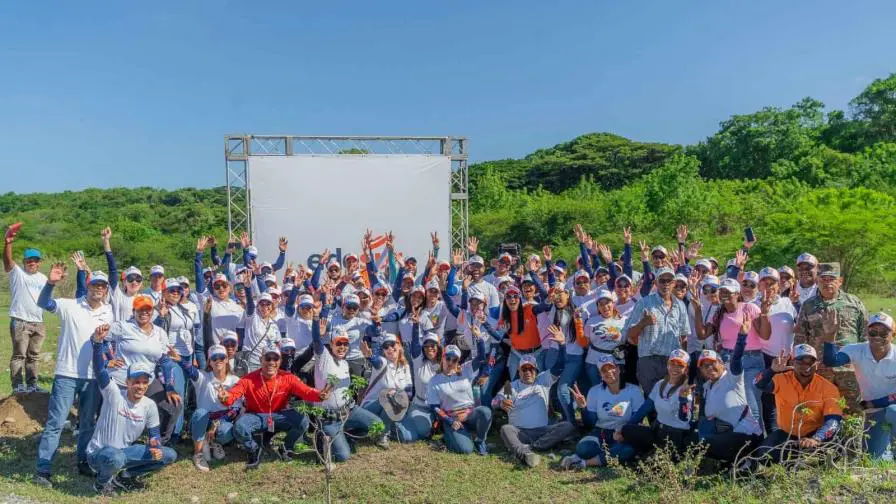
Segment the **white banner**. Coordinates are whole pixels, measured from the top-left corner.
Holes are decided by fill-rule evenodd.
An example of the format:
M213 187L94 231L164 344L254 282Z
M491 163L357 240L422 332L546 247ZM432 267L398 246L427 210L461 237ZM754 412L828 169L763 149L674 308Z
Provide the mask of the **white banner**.
M390 231L394 233L396 250L417 258L421 272L431 245L430 232L438 231L442 247L441 258L446 259L450 254L450 159L445 156L401 155L330 155L326 156L251 156L248 162L248 174L252 213L253 244L259 249L259 262L272 262L278 255L278 237L285 236L289 241L287 261L314 267L322 251L327 248L341 259L349 253L360 254L362 236L369 227L376 237Z

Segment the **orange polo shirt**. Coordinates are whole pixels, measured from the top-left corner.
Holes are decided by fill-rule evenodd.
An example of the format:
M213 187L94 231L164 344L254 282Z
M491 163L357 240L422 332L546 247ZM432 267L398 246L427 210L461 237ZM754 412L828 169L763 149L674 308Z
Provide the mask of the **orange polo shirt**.
M523 310L524 325L521 335L518 329L518 317L516 312L510 312L509 321L502 321L510 324L510 339L512 348L519 350L529 350L541 347L541 338L538 329L538 324L537 319L533 311L533 305L524 305L519 308Z
M842 410L839 404L840 394L836 386L817 373L807 387L803 387L796 379L793 370L777 374L773 378L774 392L777 410L777 421L779 428L796 437L805 437L813 434L824 422L824 417L830 415L843 415Z

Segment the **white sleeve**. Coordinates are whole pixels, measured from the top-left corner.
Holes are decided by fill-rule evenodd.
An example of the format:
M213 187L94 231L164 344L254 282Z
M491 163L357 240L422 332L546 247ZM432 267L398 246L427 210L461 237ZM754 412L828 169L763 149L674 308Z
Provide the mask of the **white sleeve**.
M159 417L158 410L156 403L150 400L148 403L148 408L146 416L146 428L149 429L161 426Z
M427 404L441 404L440 396L439 396L437 388L432 385L435 385L436 377L433 377L433 380L429 384L427 388L426 396L426 400Z

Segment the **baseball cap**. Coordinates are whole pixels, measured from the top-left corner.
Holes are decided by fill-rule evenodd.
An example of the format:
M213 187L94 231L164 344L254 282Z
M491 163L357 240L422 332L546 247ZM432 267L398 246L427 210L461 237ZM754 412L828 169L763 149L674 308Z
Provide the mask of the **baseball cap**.
M269 293L265 292L266 293L263 293L259 296L258 303L265 302L265 301L273 303L273 299Z
M273 354L280 356L281 354L279 347L273 342L269 342L262 353L262 356Z
M799 344L794 346L794 359L797 360L803 357L807 356L811 356L812 358L817 360L817 353L815 349L810 345L806 344Z
M712 265L710 261L707 259L700 259L696 261L695 266L696 267L702 266L708 270L712 270Z
M99 283L108 283L108 276L102 271L99 270L92 272L89 284L92 285Z
M175 282L181 285L184 285L189 286L190 282L188 278L184 276L178 276L175 280Z
M312 296L307 294L304 294L299 297L298 306L301 307L313 307L314 303L314 300Z
M205 267L202 271L203 275L209 273L213 273L215 270L211 267Z
M500 254L498 259L499 261L503 261L512 262L512 256L508 252L504 252Z
M382 340L382 344L389 343L397 343L398 341L398 337L393 333L385 333Z
M349 294L343 298L343 305L346 306L360 306L360 300L357 296L353 294Z
M219 283L229 283L227 276L221 273L217 273L219 274L216 274L212 283L213 285Z
M165 270L163 266L159 265L153 265L150 270L151 276L154 275L160 275L164 276L165 274Z
M137 275L141 277L142 278L143 276L142 271L134 266L129 266L124 272L124 277L126 278L129 276L133 275Z
M779 272L773 268L769 267L764 267L759 273L759 279L760 281L767 278L771 278L778 282L780 278Z
M689 282L688 277L680 273L679 273L674 276L674 281L677 282L681 281L688 285Z
M675 274L671 268L665 267L661 267L656 270L655 275L657 279L664 275L668 275L674 277Z
M354 273L353 271L352 277L351 277L353 281L363 279L363 276L360 271L355 271Z
M341 265L335 257L330 259L326 265L326 269L330 269L334 267L338 268L336 269L341 269Z
M426 288L427 290L431 289L440 290L440 286L438 281L434 278L433 278L426 284Z
M153 375L155 366L145 362L135 362L128 367L127 376L128 379L133 379L138 378L143 376L152 377Z
M787 274L791 276L792 277L796 276L795 275L794 271L788 266L782 266L782 267L778 269L779 274Z
M272 264L267 262L264 262L260 264L260 269L264 269L267 268L271 270L273 270L273 266Z
M263 278L264 283L271 282L275 284L277 283L277 279L275 275L271 274L266 274Z
M702 286L709 286L713 287L718 288L720 283L718 277L714 275L705 275L702 280Z
M294 340L290 338L282 338L279 342L279 347L281 350L292 349L296 349L296 344Z
M522 369L525 366L529 366L533 368L537 371L538 368L536 359L533 355L529 354L523 356L520 360L518 367L518 369Z
M740 293L740 284L734 279L730 278L726 278L721 281L719 288L726 290L732 293Z
M269 287L266 292L273 297L275 295L279 296L282 295L282 292L279 288L275 287Z
M225 330L225 331L221 337L221 342L231 341L238 342L239 338L236 332L232 330Z
M26 248L24 251L24 260L26 260L34 258L38 259L42 259L41 253L38 249L34 248Z
M513 282L515 281L509 276L501 276L496 279L496 282L499 287L502 283Z
M599 274L609 274L609 269L603 266L599 266L594 272L595 277Z
M477 290L470 293L470 300L477 300L482 302L486 302L486 295L479 291Z
M585 270L578 270L573 276L574 280L578 280L580 278L584 278L590 281L590 278L588 274Z
M224 346L215 344L210 347L208 351L208 356L210 360L215 356L221 356L226 358L226 349Z
M552 266L554 270L561 273L566 273L565 264L561 265L562 264L555 264Z
M703 362L708 361L712 361L723 362L719 355L715 351L706 349L701 352L698 361L698 366L702 365Z
M814 266L818 264L817 258L813 255L809 253L802 253L797 257L796 261L797 265L805 263Z
M520 290L516 285L512 284L505 289L505 296L512 294L520 295L521 294Z
M760 279L758 274L756 272L752 271L746 271L743 276L742 281L748 281L759 284L758 283L759 279Z
M359 261L359 260L357 255L353 253L348 253L343 259L343 263L347 265L349 260Z
M425 291L426 289L421 285L416 285L410 289L410 294L415 294L417 293L425 295ZM405 277L408 278L412 278L410 277Z
M453 357L460 358L462 354L460 348L455 345L448 345L445 349L445 357Z
M437 269L440 270L450 270L451 266L451 264L447 261L442 260L438 264Z
M883 312L879 312L870 316L867 323L869 327L874 324L882 324L891 330L894 328L894 322L893 318L889 315Z
M665 247L661 245L656 245L651 251L651 255L652 255L657 252L661 252L664 256L668 256L668 252L666 248Z
M478 255L474 255L469 258L468 263L470 265L474 265L474 264L482 266L484 266L484 260L482 257Z
M596 294L596 301L599 301L603 299L607 299L613 301L617 300L616 299L615 293L612 292L606 289L600 289Z
M154 309L155 303L152 297L148 295L144 294L139 294L134 297L132 304L132 309L136 311L144 309Z
M333 342L345 340L343 341L350 341L350 339L347 333L344 329L340 328L338 328L332 338Z
M690 362L690 355L685 351L681 349L674 349L670 354L668 358L669 362L677 362L685 366L688 366Z
M597 364L598 369L602 369L604 367L608 365L618 366L618 365L614 356L610 354L600 354Z
M417 264L418 260L414 257L412 256L405 259L405 262L406 264L410 262Z
M245 249L247 254L252 257L257 257L258 253L258 252L257 248L253 246L250 246Z
M424 345L428 342L433 342L437 344L440 344L439 338L437 334L431 332L427 332L424 336L421 344Z
M622 274L616 278L616 283L617 283L622 280L628 281L630 285L634 283L632 279L627 275L626 274Z
M840 277L840 262L833 262L831 263L822 263L818 265L818 277L833 277L835 278Z
M719 263L717 259L713 257L710 257L706 259L711 263L713 263L717 266L716 267L720 264Z

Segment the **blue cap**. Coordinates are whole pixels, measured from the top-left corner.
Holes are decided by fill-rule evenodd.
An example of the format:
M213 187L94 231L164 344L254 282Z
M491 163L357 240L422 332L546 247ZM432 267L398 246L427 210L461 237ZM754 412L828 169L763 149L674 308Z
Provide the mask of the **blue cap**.
M32 258L41 259L43 258L39 250L35 248L28 248L24 250L24 261Z
M154 370L154 366L147 363L141 363L135 363L130 365L127 372L127 377L131 379L136 378L143 376L152 377Z

